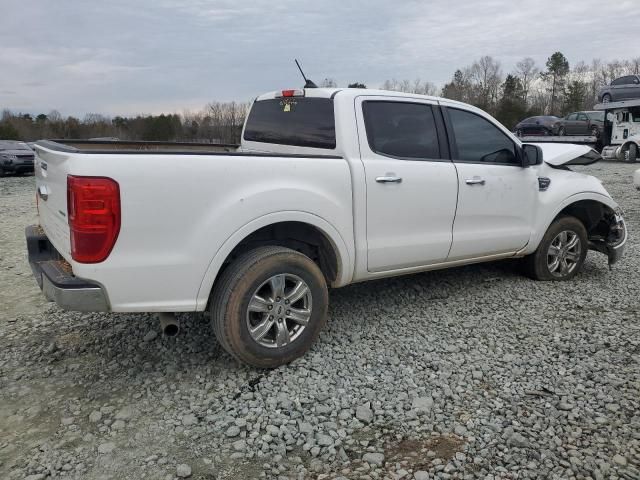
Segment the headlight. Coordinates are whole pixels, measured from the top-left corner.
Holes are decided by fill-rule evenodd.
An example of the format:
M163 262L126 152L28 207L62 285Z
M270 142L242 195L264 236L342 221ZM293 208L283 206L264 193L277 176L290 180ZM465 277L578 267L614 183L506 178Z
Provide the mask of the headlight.
M17 156L13 155L1 155L2 158L5 164L7 164L17 161Z

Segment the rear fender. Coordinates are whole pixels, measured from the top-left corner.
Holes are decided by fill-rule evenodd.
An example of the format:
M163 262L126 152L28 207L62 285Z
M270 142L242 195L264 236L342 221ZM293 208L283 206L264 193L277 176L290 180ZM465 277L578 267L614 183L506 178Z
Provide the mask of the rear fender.
M264 227L283 222L299 222L308 224L317 228L324 234L331 243L337 257L338 269L338 276L332 286L337 287L345 285L351 282L354 269L354 259L347 248L347 244L336 228L320 217L306 212L294 211L285 211L265 215L252 221L236 231L228 238L216 253L207 269L198 292L196 310L201 311L205 309L208 302L210 293L222 265L234 248L250 235Z

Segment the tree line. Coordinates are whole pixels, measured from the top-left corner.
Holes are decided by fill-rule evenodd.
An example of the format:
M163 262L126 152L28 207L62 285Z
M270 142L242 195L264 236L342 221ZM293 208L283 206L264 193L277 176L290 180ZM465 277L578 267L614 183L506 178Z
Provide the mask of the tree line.
M117 116L112 118L96 113L87 114L82 119L72 116L64 117L56 110L35 116L3 110L0 122L0 139L10 139L28 141L40 139L60 139L64 138L83 139L95 138L129 140L162 141L182 141L212 143L235 143L239 141L241 131L250 103L228 102L212 102L199 112L186 112L182 114L166 114L129 117Z
M487 111L509 128L525 117L537 115L551 115L562 116L571 111L591 109L596 100L597 90L619 76L640 73L640 57L624 60L603 61L597 58L588 63L581 61L572 66L562 52L555 52L547 60L544 66L540 66L530 57L522 58L511 71L505 74L500 62L491 56L484 56L465 67L457 69L450 80L440 89L430 81L389 79L380 84L381 89L428 95L435 95L472 104ZM117 116L112 118L96 113L87 114L82 119L72 116L64 117L55 111L35 116L4 110L0 121L0 139L14 139L27 141L46 138L117 138L122 140L183 141L226 143L238 143L243 123L250 106L250 102L212 102L199 112L128 117ZM320 82L320 87L338 87L337 82L329 77ZM356 82L347 85L353 88L368 88L364 83Z

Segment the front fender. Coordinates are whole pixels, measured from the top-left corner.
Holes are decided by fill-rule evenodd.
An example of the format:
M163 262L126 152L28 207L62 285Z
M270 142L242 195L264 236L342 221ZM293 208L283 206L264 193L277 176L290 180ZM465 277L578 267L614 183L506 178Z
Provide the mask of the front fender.
M552 208L542 210L543 213L536 218L536 225L532 236L530 242L522 253L526 255L533 253L538 247L544 235L555 218L565 209L571 205L580 201L589 200L598 202L608 207L614 211L619 208L618 204L607 194L594 191L585 191L568 196L561 200Z

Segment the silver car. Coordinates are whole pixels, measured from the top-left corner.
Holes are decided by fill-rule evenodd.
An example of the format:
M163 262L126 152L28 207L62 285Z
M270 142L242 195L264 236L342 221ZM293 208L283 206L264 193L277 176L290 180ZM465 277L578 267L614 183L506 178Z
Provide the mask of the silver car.
M619 101L640 98L640 75L627 75L613 80L610 85L603 87L598 93L598 100L604 103L615 101Z

